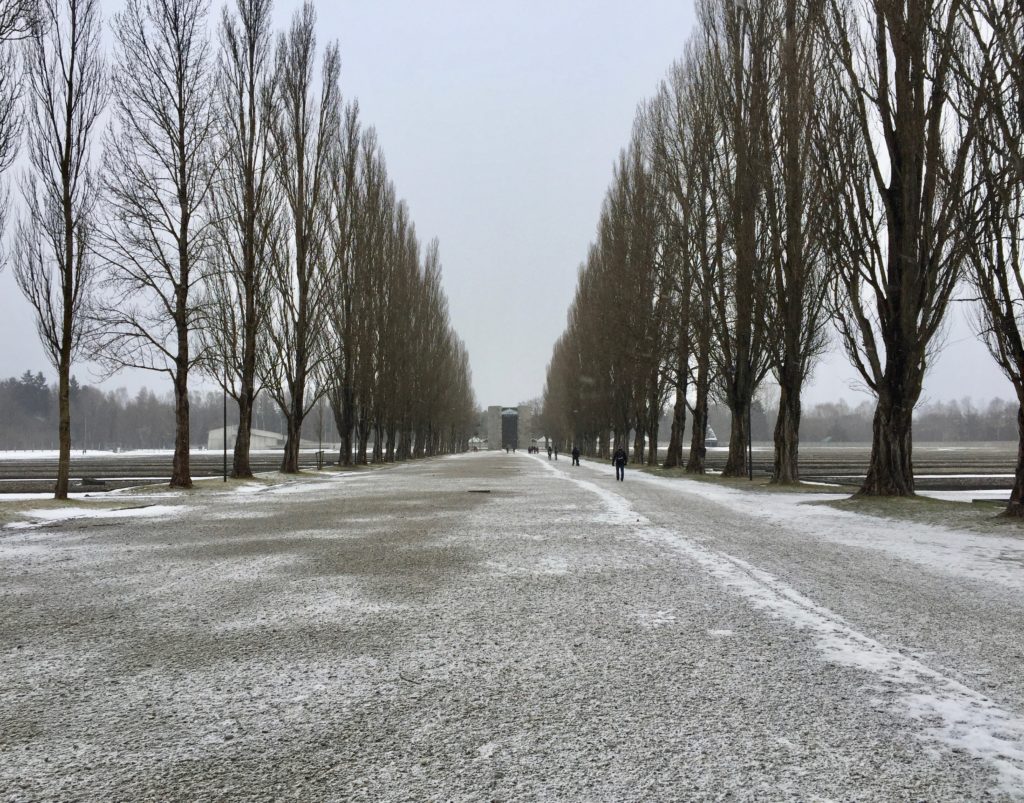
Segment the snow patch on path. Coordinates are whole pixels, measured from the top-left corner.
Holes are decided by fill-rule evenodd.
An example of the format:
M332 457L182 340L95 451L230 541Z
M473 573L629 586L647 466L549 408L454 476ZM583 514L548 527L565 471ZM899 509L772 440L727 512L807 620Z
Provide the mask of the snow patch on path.
M834 612L814 602L774 576L734 556L703 547L669 529L655 525L631 508L626 499L593 483L561 472L538 461L556 475L598 496L605 505L604 519L632 527L640 538L669 544L719 581L728 591L743 596L756 608L788 622L792 626L815 637L815 646L829 662L868 672L901 691L904 714L923 725L922 737L955 750L962 750L992 767L998 775L1000 791L1015 796L1024 796L1024 719L1001 708L986 696L908 656L887 647L851 626Z
M146 505L148 506L117 509L69 507L62 508L29 510L23 514L28 520L8 524L5 528L18 530L38 528L50 524L73 520L88 519L159 518L184 514L192 508L185 506L157 505Z

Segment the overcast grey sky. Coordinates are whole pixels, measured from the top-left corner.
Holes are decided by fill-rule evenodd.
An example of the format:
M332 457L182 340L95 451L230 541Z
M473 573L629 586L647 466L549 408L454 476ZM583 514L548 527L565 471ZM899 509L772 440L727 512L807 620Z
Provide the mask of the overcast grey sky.
M580 262L592 238L616 153L627 142L637 104L653 92L672 61L680 54L694 21L691 0L521 0L517 4L459 0L344 0L318 3L321 42L340 39L344 96L359 98L364 122L375 125L399 194L408 200L421 240L439 237L452 321L469 350L479 404L514 404L540 394L553 343L563 329ZM947 347L926 381L925 399L1012 397L1012 391L957 310L950 327ZM0 278L0 377L30 369L52 374L39 347L29 311L7 270ZM843 354L832 353L823 360L808 391L807 402L861 397L849 388L855 377ZM166 388L158 376L119 376L104 384L111 386ZM299 2L278 0L275 14L284 26ZM106 0L103 13L112 14L121 3ZM82 381L91 381L84 367L76 371Z

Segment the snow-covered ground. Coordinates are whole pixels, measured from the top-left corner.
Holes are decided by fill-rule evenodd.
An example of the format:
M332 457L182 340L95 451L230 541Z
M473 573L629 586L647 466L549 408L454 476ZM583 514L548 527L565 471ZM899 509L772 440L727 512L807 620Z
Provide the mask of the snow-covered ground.
M954 490L950 491L932 490L918 490L919 495L939 500L956 502L971 503L975 500L988 500L1006 502L1010 497L1010 490L1004 489L995 490L987 489L983 490Z
M318 474L289 487L243 486L224 493L171 497L124 517L45 522L28 531L0 531L0 799L300 799L919 800L1024 799L1024 540L1013 531L995 537L889 521L808 503L819 495L756 493L632 472L617 484L609 467L487 452L354 475Z

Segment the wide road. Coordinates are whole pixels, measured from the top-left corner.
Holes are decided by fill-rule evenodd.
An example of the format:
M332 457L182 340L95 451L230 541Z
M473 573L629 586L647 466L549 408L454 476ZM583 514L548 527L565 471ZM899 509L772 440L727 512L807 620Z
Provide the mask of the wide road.
M0 530L0 800L817 800L1024 800L1024 541L1015 528L987 535L890 522L814 505L803 495L754 493L630 472L617 484L607 466L491 452L344 475L313 475L290 485L125 500L127 509L47 524L39 513L23 528Z

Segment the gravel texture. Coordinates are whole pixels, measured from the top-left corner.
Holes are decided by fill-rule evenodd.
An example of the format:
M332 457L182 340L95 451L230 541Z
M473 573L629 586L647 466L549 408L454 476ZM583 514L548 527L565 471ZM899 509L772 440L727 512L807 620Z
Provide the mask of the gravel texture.
M0 531L0 800L901 800L1024 800L1024 686L1018 672L1024 652L1024 541L943 531L936 538L949 561L936 560L925 531L850 513L802 507L800 495L777 498L627 472L626 483L615 483L610 467L491 452L348 475L313 475L296 484L160 499L159 516L111 519L102 515Z

